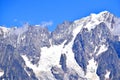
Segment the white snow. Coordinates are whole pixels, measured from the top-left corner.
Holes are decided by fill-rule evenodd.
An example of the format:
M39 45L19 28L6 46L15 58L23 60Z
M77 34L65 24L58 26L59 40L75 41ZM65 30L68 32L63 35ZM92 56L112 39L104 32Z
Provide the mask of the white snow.
M4 27L0 26L0 29L2 29L4 33L7 33L9 29L9 28Z
M97 56L106 51L107 51L108 47L107 46L103 44L104 45L101 45L97 54L95 55Z
M120 35L118 39L119 39L120 42Z
M61 54L62 54L62 51L64 44L63 42L61 45L54 45L49 48L45 47L41 48L41 57L39 62L39 66L41 70L45 71L49 71L50 70L52 66L56 66L56 65L60 67L59 63Z
M21 40L24 40L26 36L24 34L21 38Z
M98 47L96 45L95 48L94 53L96 53Z
M110 73L110 71L106 70L105 78L106 80L109 79Z
M21 55L25 62L28 68L29 67L33 69L35 70L33 71L37 71L37 66L32 64L29 60L26 55Z
M93 30L96 26L97 25L101 23L102 22L104 22L107 26L111 32L112 34L116 35L120 35L120 30L119 32L120 28L120 18L115 17L114 15L107 11L103 11L103 12L98 13L100 14L95 14L93 13L89 16L83 18L79 20L76 20L75 23L78 24L78 25L84 27L82 28L87 28L89 32L92 28ZM116 23L111 23L114 18L115 22ZM109 21L107 20L109 17ZM84 24L86 25L83 25Z
M27 76L30 76L30 73L25 69L27 68L24 68L25 72L29 75Z
M36 74L36 77L38 77L39 78L39 80L41 80L41 79L43 80L46 79L47 76L44 77L44 74L43 73L44 73L49 76L49 78L50 78L54 80L54 78L53 75L49 71L46 71L46 72L42 71L39 66L36 65L33 65L29 60L26 55L21 55L23 58L26 64L26 66L34 70L33 71ZM27 74L30 76L30 74L25 70ZM44 64L46 64L45 62ZM44 66L43 67L44 67ZM43 77L44 77L44 78Z
M67 45L66 45L62 51L62 53L65 53L67 57L67 59L66 63L68 67L69 68L75 70L80 76L84 77L84 73L82 69L77 63L74 57L74 54L72 50L72 46L74 42L75 36L76 38L76 33L78 33L81 29L80 25L79 28L80 26L79 30L77 27L73 32L73 34L74 36L71 42Z
M35 73L37 77L42 78L43 76L41 75L45 75L41 73L43 73L48 74L46 75L50 77L48 78L54 79L53 74L52 76L50 69L51 71L52 66L56 66L57 64L58 67L62 67L59 65L60 58L62 51L64 43L58 46L56 45L54 45L49 48L45 47L41 48L41 52L40 61L38 63L39 65L38 66L31 64L31 63L25 55L22 55L23 59L24 59L27 66L31 68L32 68Z
M1 78L4 74L4 71L0 69L0 76Z
M90 59L88 63L89 63L87 66L87 72L85 76L88 80L100 80L96 73L97 67L98 66L96 60L95 62L93 57L91 60Z
M88 29L89 32L92 28L93 30L96 26L97 25L102 22L98 21L97 17L99 17L95 14L91 14L90 18L89 16L90 20L91 21L87 22L86 26L83 27Z
M103 23L103 20L99 21L99 19L100 15L94 14L94 13L89 16L79 20L77 20L74 22L83 28L87 28L89 32L90 31L92 30L90 29L94 29L96 26L97 25L101 23L102 21ZM84 24L85 24L85 25L84 26Z
M106 14L107 13L111 13L107 11L103 11L98 14L99 15Z
M84 19L80 19L82 20L78 20L74 21L74 26L76 26L74 30L73 29L73 33L74 39L79 32L80 32L83 27L83 25Z
M8 33L10 29L2 26L0 26L0 30L1 29L3 33L3 37L5 38ZM0 32L0 34L1 34L1 33Z

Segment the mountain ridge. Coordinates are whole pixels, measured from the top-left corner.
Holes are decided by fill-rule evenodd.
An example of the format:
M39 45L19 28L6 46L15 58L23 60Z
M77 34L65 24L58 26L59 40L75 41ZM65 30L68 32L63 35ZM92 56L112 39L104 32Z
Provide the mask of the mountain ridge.
M10 28L0 27L0 46L1 44L0 50L4 53L0 53L0 57L4 58L0 59L1 63L0 68L4 73L0 78L3 79L8 80L6 79L15 80L21 80L23 76L28 78L24 78L24 80L90 80L104 80L108 79L113 80L118 80L120 79L120 75L119 73L120 69L119 48L120 41L119 36L120 19L116 17L108 11L105 11L98 14L90 14L92 15L86 17L79 20L75 20L74 22L70 22L66 21L59 25L58 26L53 32L49 32L45 27L35 26L31 26L28 24L24 25L24 27L18 28ZM5 63L9 65L10 65L11 69L13 66L16 70L16 76L14 73L13 69L11 70L7 65L3 64L7 60L8 60L12 63ZM13 55L13 59L10 59L11 55L6 55L6 58L5 56L8 52L5 51L10 50L11 54ZM23 73L24 74L19 76L18 74L20 74L19 69L22 69ZM13 53L17 54L17 59L16 57ZM4 47L8 47L6 48L4 50ZM17 72L17 68L18 66L18 71ZM108 58L108 60L106 59L104 58ZM19 59L21 60L23 61L19 61Z

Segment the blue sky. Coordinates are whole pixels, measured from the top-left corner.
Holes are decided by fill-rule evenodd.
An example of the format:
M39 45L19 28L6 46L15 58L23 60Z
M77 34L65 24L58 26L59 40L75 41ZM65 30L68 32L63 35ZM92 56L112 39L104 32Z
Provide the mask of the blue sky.
M33 25L36 24L40 24L44 22L52 22L52 24L49 28L50 31L54 30L56 26L66 20L71 21L73 21L80 18L87 16L91 13L98 13L105 10L109 11L115 15L119 17L120 17L120 0L0 0L0 23L1 27L3 25L8 27L15 26L22 26L24 23L28 22L28 23Z

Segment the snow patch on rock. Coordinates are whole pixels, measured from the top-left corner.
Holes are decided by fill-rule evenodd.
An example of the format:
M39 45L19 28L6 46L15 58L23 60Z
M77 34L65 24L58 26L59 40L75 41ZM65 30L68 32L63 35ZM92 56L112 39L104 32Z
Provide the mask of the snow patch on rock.
M106 70L105 78L106 80L109 79L110 73L110 71Z
M1 78L4 74L4 72L1 68L0 70L0 76Z
M101 54L106 51L108 50L106 49L108 49L106 45L102 44L104 45L101 45L97 54L95 55L97 56Z
M87 72L85 76L88 80L100 80L96 73L97 67L98 66L96 60L95 62L94 58L93 58L87 62L89 63L87 66Z

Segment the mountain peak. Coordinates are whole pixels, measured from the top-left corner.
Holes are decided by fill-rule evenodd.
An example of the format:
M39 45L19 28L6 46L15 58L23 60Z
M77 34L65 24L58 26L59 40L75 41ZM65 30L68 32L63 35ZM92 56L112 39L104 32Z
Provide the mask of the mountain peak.
M108 11L103 11L98 14L113 14Z
M108 11L102 11L104 12L100 12L98 15L98 16L102 16L103 18L114 17L115 17L113 14Z
M107 20L108 17L110 19L115 17L113 14L108 11L103 11L97 14L93 13L89 16L92 17L93 19L93 17L97 19L100 19L101 22L103 19L103 21Z
M104 11L97 14L93 13L92 13L88 16L78 20L74 21L75 24L80 26L81 25L85 28L87 28L90 32L90 30L95 28L95 26L100 24L102 22L106 23L106 25L110 28L108 29L112 29L114 24L116 24L118 20L117 21L117 17L116 17L111 13L108 11Z

